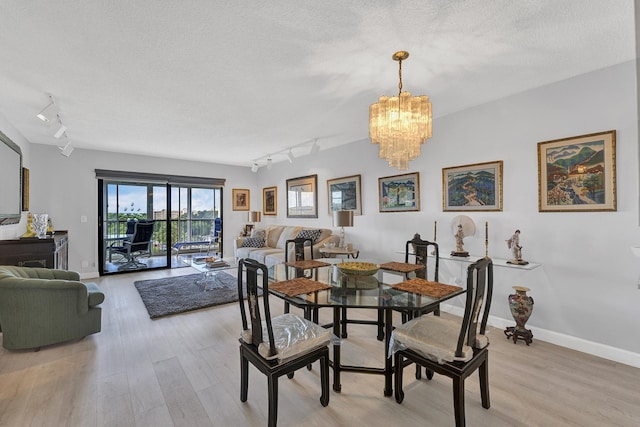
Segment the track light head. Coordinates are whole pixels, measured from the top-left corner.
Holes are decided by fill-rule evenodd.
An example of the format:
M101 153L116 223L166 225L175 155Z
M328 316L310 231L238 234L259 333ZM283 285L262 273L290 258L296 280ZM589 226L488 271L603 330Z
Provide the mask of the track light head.
M254 174L255 173L258 171L258 167L259 167L257 163L258 162L254 162L251 168L251 170Z
M318 153L320 149L316 139L311 147L310 153L308 154L313 155L319 154Z
M267 169L270 170L272 169L272 160L270 156L269 156L267 160Z
M58 122L59 126L55 133L53 134L54 138L58 139L64 134L67 129L67 128L58 118Z
M74 150L74 147L72 146L70 141L68 141L66 145L63 147L58 147L61 151L61 155L66 156L64 157L69 157Z
M57 116L57 108L54 102L52 97L50 96L50 100L49 104L42 109L36 116L41 120L46 123L53 121Z

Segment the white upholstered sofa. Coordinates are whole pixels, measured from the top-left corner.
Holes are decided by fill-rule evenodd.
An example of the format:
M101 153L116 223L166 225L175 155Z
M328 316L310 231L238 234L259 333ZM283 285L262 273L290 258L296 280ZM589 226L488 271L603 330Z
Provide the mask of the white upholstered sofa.
M272 225L262 229L258 228L253 231L251 237L239 237L234 242L234 254L236 262L242 258L250 258L262 263L268 267L285 262L285 241L298 237L301 231L305 230L305 234L316 237L313 244L314 253L313 258L321 258L319 250L325 243L339 243L339 236L333 234L331 229L312 227ZM291 259L293 245L290 246L290 257Z

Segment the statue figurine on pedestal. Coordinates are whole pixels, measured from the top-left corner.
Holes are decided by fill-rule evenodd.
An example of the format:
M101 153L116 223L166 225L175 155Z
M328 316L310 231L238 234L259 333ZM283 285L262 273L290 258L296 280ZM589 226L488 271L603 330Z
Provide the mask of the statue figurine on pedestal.
M465 236L462 224L457 224L457 230L454 236L456 240L456 250L451 253L452 256L460 256L465 257L470 256L468 252L464 250L463 241Z
M518 228L511 237L510 239L506 240L507 245L512 251L512 259L506 262L510 264L521 265L527 265L529 262L522 260L522 247L519 242L520 231Z
M456 250L451 252L451 256L468 257L469 253L464 248L464 243L463 241L465 237L474 236L476 231L475 225L472 219L465 215L457 215L452 221L452 230L456 243Z

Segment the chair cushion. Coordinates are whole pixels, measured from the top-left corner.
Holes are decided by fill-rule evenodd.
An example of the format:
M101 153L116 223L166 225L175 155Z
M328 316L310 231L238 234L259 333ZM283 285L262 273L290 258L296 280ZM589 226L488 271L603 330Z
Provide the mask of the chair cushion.
M242 247L250 247L261 248L265 246L265 240L264 238L254 237L248 237L243 240Z
M307 238L311 239L313 243L316 243L318 239L322 232L320 229L302 229L295 238Z
M330 342L331 334L331 330L326 329L319 325L292 313L288 313L272 318L272 326L276 350L276 355L269 357L269 349L268 334L266 325L263 321L263 343L259 343L258 350L261 356L268 360L277 359L279 363L308 352L322 346L326 345ZM251 344L251 330L245 330L242 334L242 338L246 343Z
M412 320L397 327L392 333L390 344L390 352L394 353L399 350L410 349L429 359L441 364L447 362L458 361L467 362L474 356L472 347L464 345L462 357L456 357L455 353L461 326L461 319L455 320L443 318L439 316L425 315ZM489 342L486 336L480 335L475 343L477 348L485 347Z

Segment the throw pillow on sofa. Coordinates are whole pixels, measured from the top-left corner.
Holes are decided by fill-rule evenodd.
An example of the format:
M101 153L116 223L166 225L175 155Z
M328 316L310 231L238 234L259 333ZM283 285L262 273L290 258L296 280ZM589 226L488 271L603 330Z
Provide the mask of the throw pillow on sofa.
M301 230L297 236L297 238L307 238L311 239L313 243L316 243L318 239L322 232L321 230L317 229L303 229L305 230Z
M245 238L242 244L242 247L247 247L260 248L264 247L265 243L265 239L263 238L257 238L248 237L250 238Z
M253 238L261 238L266 240L266 230L262 229L256 229L252 230L250 237Z

